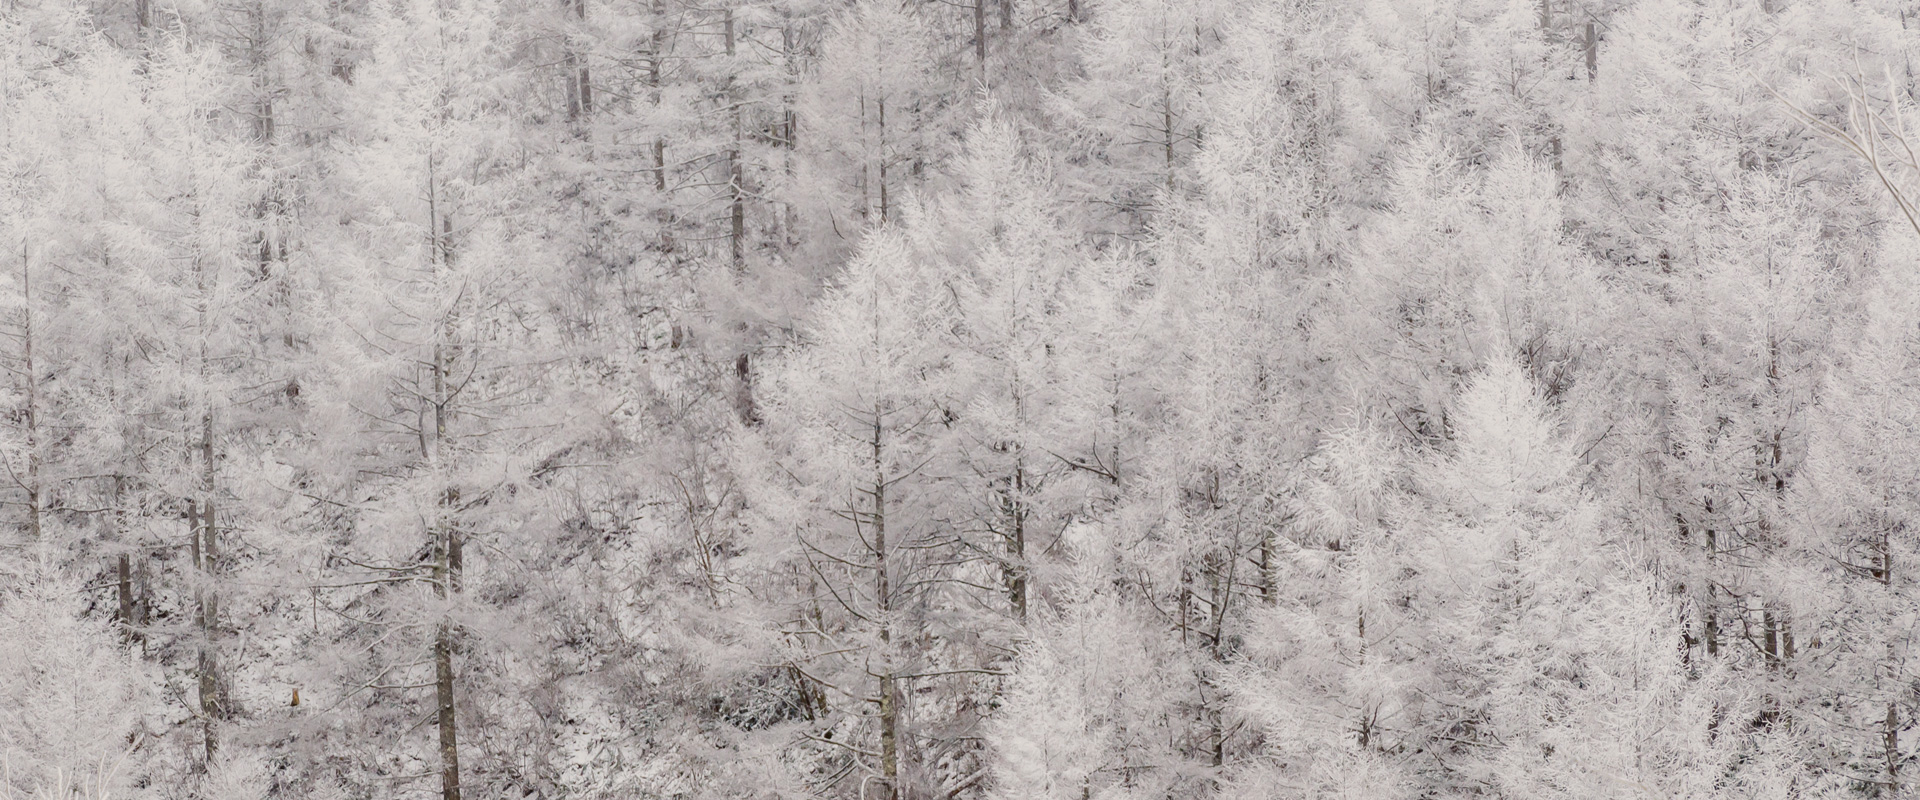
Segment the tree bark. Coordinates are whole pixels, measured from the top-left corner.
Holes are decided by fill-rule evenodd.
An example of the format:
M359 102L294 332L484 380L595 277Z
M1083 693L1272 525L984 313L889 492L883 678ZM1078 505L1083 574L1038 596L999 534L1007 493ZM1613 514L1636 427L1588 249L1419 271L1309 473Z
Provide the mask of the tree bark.
M1009 544L1009 562L1006 573L1011 610L1016 622L1024 624L1028 621L1028 583L1026 559L1026 523L1027 511L1025 501L1027 486L1025 471L1016 444L1016 456L1012 478L1012 493L1008 503L1011 519L1011 534Z
M22 323L22 373L25 395L23 414L26 438L26 486L29 541L38 543L42 537L42 516L41 455L39 445L37 368L34 356L33 301L31 277L31 264L28 246L23 241L21 266L23 310Z
M1276 549L1277 530L1269 529L1262 534L1259 546L1258 559L1261 597L1264 605L1273 606L1278 604Z
M1584 27L1584 50L1587 75L1590 82L1597 78L1597 43L1596 26L1594 21L1588 20Z
M663 100L662 87L662 65L666 41L664 0L656 0L653 4L653 27L647 61L647 84L649 88L650 101L657 111ZM654 180L656 192L664 196L667 191L665 171L665 138L656 134L652 147Z
M795 152L797 145L797 92L801 74L798 56L799 37L791 17L791 9L782 5L782 56L786 79L782 100L782 115L779 143L783 150L783 170L789 181L794 177ZM800 240L798 230L798 212L790 194L784 202L781 222L783 243L789 248L797 246Z
M441 767L443 800L461 800L457 721L455 708L456 678L453 666L454 624L447 616L451 609L442 609L443 618L436 627L433 649L435 671L436 719ZM440 501L440 518L432 535L435 554L435 591L438 598L449 605L458 591L462 568L461 543L458 531L449 518L459 497L458 489L449 486L442 489ZM447 347L436 346L433 378L435 431L432 470L440 475L444 467L439 446L447 432Z
M985 0L974 0L973 7L974 41L977 75L978 82L984 86L986 82L986 64L987 50Z
M590 116L594 110L594 100L591 82L591 74L588 56L585 52L579 50L577 71L578 101L583 116ZM577 20L584 27L587 20L587 0L573 0Z
M449 433L451 397L449 383L456 351L453 335L456 311L450 310L435 325L430 371L431 437L422 432L428 471L439 482L436 515L427 532L434 559L434 591L442 606L432 645L435 674L436 725L441 768L442 800L460 800L461 793L456 706L456 674L452 663L456 632L450 609L458 593L462 565L459 532L452 518L460 493L447 477L445 443ZM431 238L430 258L436 286L452 265L454 250L452 238L452 211L441 209L435 157L430 157L428 179L428 234Z
M133 599L130 558L127 553L121 552L116 559L115 566L118 604L116 614L116 619L130 638L134 636L133 629Z
M1899 769L1901 764L1899 749L1899 718L1896 704L1888 701L1882 727L1884 768L1887 791L1886 796L1893 797L1900 797Z
M461 795L457 721L455 707L455 674L453 666L454 628L452 621L444 618L437 627L433 648L435 669L436 717L439 751L441 760L442 800L460 800ZM461 565L459 536L451 527L446 527L437 538L440 543L438 547L436 594L443 600L449 600L457 588Z
M564 35L565 43L562 58L565 76L567 119L570 123L578 123L592 113L592 93L590 85L590 72L586 56L579 48L575 31L570 31ZM586 0L561 0L564 21L583 29L587 16Z
M884 469L884 427L881 413L876 408L871 443L875 471L872 492L874 508L872 519L876 601L879 613L879 637L881 645L881 666L878 678L878 696L881 731L881 775L885 788L879 800L903 800L899 788L899 701L896 683L896 663L893 650L893 607L890 578L890 555L886 539L886 502L888 483Z
M886 110L886 100L884 94L876 99L879 146L876 155L876 168L878 179L879 216L883 224L889 220L890 212L888 181L888 160Z
M195 767L202 772L208 769L216 757L219 747L218 723L226 718L226 709L220 684L217 642L217 600L212 585L217 557L217 543L213 535L215 516L211 501L203 503L188 499L187 512L192 543L191 553L196 569L196 625L198 636L196 668L203 742L202 762Z
M203 470L202 481L203 498L198 514L201 566L201 581L205 587L202 597L200 623L202 645L199 669L200 700L206 728L206 756L211 762L217 747L216 724L228 718L228 709L219 668L219 596L218 585L220 560L216 509L214 500L213 417L210 411L202 415L200 451Z
M1162 116L1164 185L1169 201L1173 196L1175 181L1174 169L1175 165L1175 157L1174 122L1171 101L1172 94L1170 85L1162 85Z
M1704 499L1703 509L1706 515L1704 534L1705 558L1707 566L1704 591L1705 599L1701 612L1703 616L1703 636L1708 657L1718 656L1720 648L1720 635L1718 615L1719 598L1716 570L1719 546L1718 536L1712 517L1715 507L1712 497Z
M200 470L197 489L198 499L188 498L189 519L196 560L196 619L199 637L197 672L204 741L205 767L211 765L218 748L218 725L229 716L220 669L219 646L219 543L215 503L217 466L214 433L214 374L211 344L213 337L213 282L209 267L197 251L193 263L199 333L197 375L200 390L197 453Z
M742 155L744 133L742 104L737 94L734 75L730 72L727 79L726 99L730 106L733 128L731 145L727 155L727 162L730 208L730 251L732 268L737 272L745 271L745 197ZM730 59L736 55L736 34L734 12L728 8L725 17L725 52Z
M258 143L267 144L275 141L276 127L273 91L267 84L267 59L271 48L267 9L264 2L256 2L249 10L253 25L252 39L249 45L249 65L252 76L260 83L255 112L255 138Z
M759 417L754 399L754 387L751 354L742 352L735 357L735 367L736 381L734 403L736 413L742 423L750 426L759 423Z

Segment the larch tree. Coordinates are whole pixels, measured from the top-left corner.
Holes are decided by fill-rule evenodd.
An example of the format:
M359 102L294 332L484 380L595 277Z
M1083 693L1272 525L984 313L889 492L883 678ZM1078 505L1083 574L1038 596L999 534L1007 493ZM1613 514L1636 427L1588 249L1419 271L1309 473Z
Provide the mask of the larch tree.
M845 252L860 241L862 231L896 219L910 191L923 181L930 157L926 118L932 101L925 91L935 75L929 26L914 7L872 2L854 5L832 20L820 44L821 52L814 80L801 97L799 123L806 134L796 184L788 190L800 207L813 209L807 234L823 241L843 243L823 253Z
M954 298L958 407L952 464L945 466L957 496L973 500L954 511L981 540L976 546L999 562L1009 617L1020 624L1028 618L1034 595L1032 554L1042 553L1063 524L1062 508L1073 508L1072 497L1049 498L1057 489L1051 484L1071 466L1058 454L1067 447L1052 440L1066 400L1060 386L1064 369L1058 355L1077 334L1066 326L1066 291L1083 259L1050 212L1051 187L1042 167L1021 151L1020 139L1010 125L990 115L970 133L960 169L965 188L937 213L952 223L932 235L951 261L943 281Z
M1065 154L1062 182L1070 197L1087 206L1084 212L1095 232L1125 239L1141 240L1149 227L1155 205L1190 190L1193 153L1200 147L1203 111L1212 84L1220 80L1222 30L1241 8L1226 2L1182 3L1153 0L1127 0L1102 4L1076 39L1087 77L1069 84L1047 111L1054 117L1048 127L1059 132L1056 146Z
M1868 785L1881 796L1895 796L1912 780L1907 768L1917 699L1912 690L1913 656L1903 631L1918 613L1906 566L1915 562L1914 504L1906 459L1894 457L1916 433L1913 407L1903 399L1912 380L1916 342L1910 321L1915 292L1905 266L1908 236L1896 236L1889 242L1888 267L1873 283L1874 295L1861 315L1845 325L1842 357L1820 383L1816 420L1809 428L1803 477L1781 501L1794 511L1779 532L1785 550L1779 563L1803 624L1802 645L1813 666L1801 682L1804 702L1817 703L1824 712L1797 723L1828 743L1828 757L1811 765L1819 786Z
M983 666L958 615L981 600L959 570L972 560L936 513L942 494L929 466L956 413L947 388L952 358L934 345L946 335L951 313L922 258L899 232L884 228L870 234L840 280L817 305L802 337L769 377L764 396L765 430L752 453L761 488L748 494L763 535L787 537L780 549L796 564L797 602L782 630L790 664L817 686L825 706L807 735L832 780L813 791L907 799L942 791L938 751L953 744L935 736L944 716L927 707L925 687L968 683Z
M462 715L487 712L489 695L466 690L488 678L481 667L514 632L467 594L512 584L519 498L549 434L566 426L567 414L537 414L544 395L538 378L550 356L549 307L530 277L548 263L533 245L532 214L540 194L524 192L525 162L514 158L500 99L513 90L518 73L504 66L497 5L415 3L376 12L377 45L355 82L372 114L335 167L355 204L341 214L327 244L337 265L327 348L337 361L326 385L313 391L322 433L296 466L309 494L338 509L333 537L308 566L333 616L318 643L331 662L314 694L395 715L394 732L410 732L431 721L433 745L424 749L378 740L340 742L411 774L427 766L445 800L458 800L467 785L511 782L500 763L463 767L461 757L477 747Z
M1411 750L1412 722L1419 704L1419 628L1410 621L1412 547L1395 529L1410 499L1409 453L1384 429L1388 420L1355 417L1328 432L1302 470L1304 474L1293 508L1298 519L1282 541L1277 575L1279 589L1270 606L1254 611L1243 661L1229 675L1235 701L1261 734L1257 761L1234 782L1236 792L1271 791L1274 786L1305 786L1333 796L1410 796L1415 790L1416 767L1394 755Z
M1191 779L1179 765L1185 756L1179 746L1188 719L1180 704L1186 691L1185 654L1177 636L1133 589L1110 578L1122 561L1129 532L1126 521L1077 522L1066 529L1057 550L1065 563L1056 570L1047 604L1036 607L1004 691L1002 710L985 730L991 758L989 798L1159 797Z
M4 792L159 797L723 798L1192 800L1217 797L1893 797L1911 794L1920 704L1910 666L1912 481L1914 158L1908 150L1920 13L1897 0L1204 0L962 0L941 4L647 0L18 0L0 4L0 711Z
M92 800L129 796L148 779L149 740L160 703L160 677L120 644L121 639L108 620L85 615L80 586L58 575L54 564L30 562L7 567L8 588L0 595L0 705L0 753L7 767L0 777L0 797L17 798L83 797Z

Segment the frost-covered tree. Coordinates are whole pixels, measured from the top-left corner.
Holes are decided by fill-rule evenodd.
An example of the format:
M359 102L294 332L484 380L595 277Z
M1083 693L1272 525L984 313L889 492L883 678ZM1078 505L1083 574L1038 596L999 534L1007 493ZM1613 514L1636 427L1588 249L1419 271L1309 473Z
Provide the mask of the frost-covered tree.
M972 557L937 512L941 492L930 466L954 416L950 392L951 356L939 347L952 316L924 259L898 231L884 228L869 235L843 275L817 306L800 340L769 376L763 396L764 427L755 468L763 487L748 495L767 547L792 563L792 620L780 626L788 663L809 681L820 705L806 734L821 770L835 777L814 790L855 795L870 791L892 799L934 791L950 777L939 774L944 751L957 745L956 716L962 724L974 702L965 691L927 696L928 687L965 687L988 656L975 643L986 632L958 625L966 608L978 602L964 572Z
M1916 432L1911 404L1901 400L1913 378L1914 333L1910 315L1914 300L1911 278L1897 266L1880 275L1864 315L1850 325L1840 361L1822 382L1817 416L1808 439L1803 478L1782 502L1796 511L1782 534L1789 548L1781 581L1807 624L1800 635L1806 658L1819 666L1800 684L1806 701L1818 703L1825 713L1807 718L1807 731L1826 743L1826 757L1815 763L1816 781L1835 787L1870 781L1882 792L1901 792L1915 710L1907 637L1900 633L1916 611L1906 568L1914 559L1913 504L1906 460L1892 455L1904 450ZM1891 263L1905 261L1903 244L1889 243Z
M1190 190L1192 157L1200 142L1201 112L1224 55L1219 48L1220 33L1243 8L1224 2L1183 3L1154 0L1126 0L1098 4L1078 40L1087 76L1071 84L1051 109L1068 166L1063 176L1071 196L1091 206L1086 212L1095 233L1138 238L1149 226L1152 206Z
M810 234L857 243L862 230L897 218L910 189L920 183L932 156L927 122L935 101L927 95L935 82L928 24L914 6L870 2L853 5L834 20L823 38L818 69L801 100L806 173L795 175L804 181L788 189L795 203L809 209L819 227Z
M517 630L504 612L525 576L526 498L539 492L528 480L547 453L548 437L572 424L576 412L542 413L541 404L553 397L540 378L555 345L539 274L548 263L529 220L542 196L525 191L526 164L507 155L512 118L499 111L517 76L503 64L499 7L485 2L445 6L424 2L378 11L376 50L355 78L370 111L349 152L333 166L358 202L343 211L326 244L333 254L327 382L313 389L319 425L293 461L292 482L325 501L312 518L329 522L330 535L305 544L298 568L312 576L336 622L315 638L328 656L308 696L392 717L391 733L409 735L431 721L432 742L362 739L340 742L407 774L437 774L444 799L458 800L464 783L508 787L522 780L495 758L463 771L461 756L490 749L489 726L460 722L499 714L498 694L484 688L511 676L483 667L492 659L511 660ZM365 776L333 774L349 784Z
M1049 604L1037 608L1005 687L1001 710L986 730L991 759L990 796L1000 798L1148 797L1181 790L1193 777L1179 765L1186 756L1181 747L1189 721L1182 705L1192 681L1179 637L1132 587L1116 584L1110 576L1123 565L1123 529L1102 523L1076 523L1063 533L1062 551L1069 563L1061 567Z
M951 462L942 467L958 500L952 512L977 539L973 546L999 562L1009 615L1018 623L1026 620L1034 600L1033 556L1044 551L1063 523L1062 509L1074 506L1055 481L1073 466L1062 453L1072 446L1057 439L1068 398L1062 391L1063 353L1080 334L1068 325L1066 293L1083 258L1051 210L1052 189L1043 168L1022 152L1019 138L1007 123L990 116L970 133L961 167L965 188L953 202L934 211L949 223L927 234L950 261L942 281L954 299L953 349L956 401Z
M114 796L442 797L822 797L915 800L1273 797L1891 797L1909 793L1919 705L1908 666L1912 351L1910 118L1919 15L1892 0L1284 0L961 0L955 4L410 0L21 0L0 5L0 598L0 712L14 795L45 794L118 752ZM27 736L64 707L99 723Z
M158 675L124 646L122 638L107 618L85 615L79 586L41 562L21 569L8 566L9 588L0 594L0 796L24 800L62 797L105 798L139 796L136 788L147 784L151 737L160 718Z

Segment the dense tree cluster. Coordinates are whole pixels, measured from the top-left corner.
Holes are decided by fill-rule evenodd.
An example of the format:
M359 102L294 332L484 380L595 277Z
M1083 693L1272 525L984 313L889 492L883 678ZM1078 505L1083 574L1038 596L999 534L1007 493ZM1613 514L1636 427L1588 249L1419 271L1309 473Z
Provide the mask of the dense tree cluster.
M1897 0L531 0L9 0L0 24L0 798L595 798L879 800L1204 800L1208 798L1909 797L1920 770L1920 168L1903 120L1915 112L1920 14Z

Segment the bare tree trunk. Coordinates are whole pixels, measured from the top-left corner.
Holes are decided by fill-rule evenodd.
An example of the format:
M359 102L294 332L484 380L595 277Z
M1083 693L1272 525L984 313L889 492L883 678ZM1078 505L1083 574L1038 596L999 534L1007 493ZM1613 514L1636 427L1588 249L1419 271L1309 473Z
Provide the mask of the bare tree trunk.
M455 695L456 689L453 656L455 630L452 620L444 616L436 628L433 649L435 670L436 718L441 769L443 800L460 800L461 792ZM449 518L460 494L455 487L442 488L440 503L440 518L432 534L435 558L435 591L438 598L449 603L458 591L462 567L461 542L457 530ZM447 432L447 390L446 379L449 366L446 347L436 345L433 378L435 432L432 469L438 475L443 468L441 444Z
M1888 701L1882 728L1884 762L1886 791L1885 796L1892 797L1900 797L1899 771L1901 764L1901 757L1899 751L1899 718L1896 704Z
M731 145L727 156L730 209L730 236L731 264L737 273L745 270L745 197L742 149L744 135L742 103L736 95L735 79L730 71L727 81L726 99L730 106L733 128ZM733 10L729 8L725 15L725 51L730 60L736 53L736 30Z
M570 124L576 124L580 121L582 113L581 100L581 87L579 82L580 66L579 56L574 47L571 33L561 35L565 42L561 58L565 97L566 119ZM578 0L562 0L563 24L569 22L574 15L573 7Z
M1364 751L1372 745L1372 724L1373 716L1371 708L1363 708L1357 724L1357 737L1359 746ZM1366 663L1368 644L1366 629L1365 611L1361 608L1356 615L1356 637L1357 643L1356 662L1363 665Z
M587 53L583 52L578 56L577 80L578 84L578 100L583 116L591 116L594 110L594 100L589 59ZM587 11L586 0L576 0L576 8L580 23L585 24Z
M144 630L151 622L151 578L148 561L144 556L136 566L134 578L135 592L134 616L137 627Z
M1224 623L1232 590L1232 582L1230 576L1223 580L1221 560L1209 557L1207 561L1217 562L1203 565L1207 572L1207 591L1210 608L1209 652L1216 665L1225 662ZM1217 769L1225 764L1226 738L1224 711L1221 707L1224 700L1214 683L1216 677L1212 669L1202 675L1200 689L1201 711L1207 730L1211 765ZM1236 559L1230 551L1224 560L1231 564Z
M1171 87L1163 84L1162 98L1163 152L1164 184L1169 201L1174 195L1174 168L1175 164L1174 123L1171 101L1172 96Z
M215 564L218 556L216 540L213 535L215 515L211 501L203 503L188 499L187 514L192 542L191 553L197 573L195 591L198 638L196 669L203 740L202 762L195 767L200 771L208 769L216 757L219 746L218 723L227 717L220 684L217 642L217 598L211 585L215 576Z
M735 367L736 381L734 403L736 413L743 424L752 425L759 423L759 419L753 394L754 388L751 354L742 352L735 357Z
M1778 669L1782 664L1781 645L1779 633L1779 623L1772 603L1767 603L1762 610L1762 627L1763 649L1769 669Z
M859 87L858 103L860 127L859 141L863 151L858 174L855 179L860 191L861 200L858 210L861 220L870 221L875 213L875 205L873 201L874 163L873 150L877 149L872 144L869 133L869 124L867 88L864 84Z
M1026 498L1027 482L1022 461L1016 444L1016 455L1012 479L1012 495L1009 499L1009 508L1011 519L1011 534L1009 544L1009 562L1006 573L1010 604L1015 621L1024 625L1028 619L1028 583L1026 559Z
M229 716L219 662L219 541L214 496L213 432L212 413L203 414L200 450L203 470L201 491L203 495L195 513L193 500L189 500L190 523L194 530L198 575L197 598L198 602L197 625L199 629L198 686L205 741L205 757L210 764L216 754L218 743L217 725Z
M118 603L115 617L131 640L136 635L133 630L133 597L130 558L127 553L123 552L117 556L115 564Z
M982 85L986 85L986 70L987 44L985 3L989 0L974 0L973 6L974 40L977 74L977 80Z
M647 78L650 100L657 110L663 101L662 87L662 67L666 42L665 19L665 0L655 0L653 7L653 27L647 61ZM652 148L655 190L664 196L667 191L665 168L665 138L656 134Z
M129 643L139 642L139 632L135 625L135 603L131 560L128 550L131 545L128 541L130 532L125 507L125 475L116 475L113 479L113 495L111 517L115 541L120 549L114 560L114 569L117 593L117 602L115 619Z
M593 98L590 83L590 71L585 53L580 50L574 31L569 31L564 37L563 70L565 75L567 118L570 123L578 123L592 113ZM563 21L573 23L584 29L587 16L586 0L562 0Z
M1584 48L1586 71L1590 82L1597 78L1597 43L1596 26L1594 21L1588 20L1584 27Z
M886 109L886 100L884 94L876 99L877 119L877 128L879 136L879 147L876 156L876 170L878 178L878 192L880 219L883 224L888 221L890 215L888 181L888 159Z
M249 43L249 67L253 77L259 84L256 88L259 94L256 100L255 119L255 140L263 144L272 143L276 136L274 101L274 93L269 85L267 57L271 47L267 8L264 2L256 2L248 9L253 25L252 37Z
M218 749L218 725L229 716L220 667L219 644L219 555L218 522L215 505L217 467L215 443L215 396L212 353L214 276L196 248L193 263L199 333L197 375L201 396L196 399L199 407L198 475L197 500L188 498L190 532L194 540L197 573L195 587L199 641L197 672L204 741L205 767L212 763Z
M1225 765L1227 738L1224 714L1221 708L1222 699L1217 691L1203 700L1209 728L1210 759L1211 765L1216 771L1216 786L1220 775L1217 771Z
M881 414L876 411L871 442L875 471L872 493L874 506L872 520L876 599L880 617L881 667L878 679L878 696L881 731L881 776L886 786L879 800L902 800L899 783L900 766L899 741L900 710L896 682L896 663L893 650L893 602L890 579L890 555L886 539L886 498L888 485L883 460L884 429Z
M1709 569L1705 581L1705 593L1706 599L1701 612L1703 616L1703 633L1707 654L1711 657L1719 655L1720 646L1720 634L1718 617L1719 597L1718 589L1711 566L1716 562L1717 536L1715 530L1710 527L1705 531L1706 536L1707 558Z
M799 33L794 29L789 8L782 6L782 54L783 66L787 75L787 83L782 98L782 117L780 143L790 152L797 147L796 85L800 79L799 51Z
M1187 644L1191 619L1193 591L1192 587L1193 579L1191 566L1183 566L1177 604L1178 626L1180 634L1180 640L1183 645Z
M790 181L794 174L794 155L797 145L797 110L796 93L800 75L798 34L794 28L789 7L782 5L782 54L784 67L787 77L782 99L782 117L780 143L783 147L783 171ZM782 223L784 244L791 248L799 243L797 208L790 195L783 205Z
M441 621L436 626L432 649L435 671L436 723L441 764L442 800L460 800L461 790L456 709L456 677L453 664L455 630L450 607L460 588L461 544L457 527L451 520L460 492L447 481L445 444L449 430L450 402L449 380L455 355L453 310L436 322L430 367L432 427L430 441L423 430L424 457L430 472L438 482L438 515L427 531L434 558L434 591L443 604ZM428 179L428 233L431 238L430 258L436 286L453 263L452 212L439 206L436 156L430 155Z
M1258 561L1261 597L1264 605L1273 606L1278 604L1276 549L1277 530L1267 529L1261 536L1258 552Z
M441 768L443 800L460 800L461 796L457 724L455 706L455 675L453 667L454 626L451 620L443 619L436 628L433 650L435 668L436 718ZM436 593L443 600L448 600L457 590L461 565L459 535L451 526L445 526L437 538Z
M26 478L24 488L27 498L28 532L30 541L39 542L43 536L42 513L41 457L39 442L38 385L37 367L34 356L33 302L30 257L27 243L23 242L21 267L22 289L22 374L25 399L23 414L26 438Z

